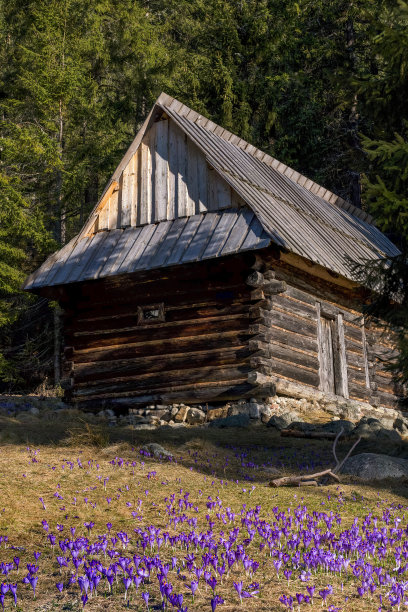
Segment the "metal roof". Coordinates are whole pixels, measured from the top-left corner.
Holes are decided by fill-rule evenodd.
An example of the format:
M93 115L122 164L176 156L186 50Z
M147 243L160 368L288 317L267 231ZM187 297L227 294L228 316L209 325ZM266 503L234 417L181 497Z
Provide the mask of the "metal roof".
M106 187L105 194L115 180L118 184L124 168L140 144L145 133L158 115L164 112L176 123L204 154L208 162L238 194L249 208L210 212L144 226L110 230L88 235L103 196L90 216L81 233L59 251L46 260L42 266L28 278L24 288L28 290L189 262L236 253L242 250L262 248L273 242L286 249L347 278L352 279L349 260L360 262L369 259L392 256L400 253L394 244L372 224L370 216L219 126L169 96L162 94Z
M348 278L352 278L348 258L360 262L366 259L396 255L399 251L391 241L374 225L343 208L329 202L270 166L265 164L252 154L235 145L216 133L203 127L199 118L192 120L169 107L162 105L165 110L205 153L209 162L237 192L255 212L272 241L294 253L306 258Z
M209 259L244 251L266 247L270 244L270 238L263 229L254 212L248 209L234 210L230 209L218 212L210 212L144 226L104 231L82 238L75 243L71 242L58 252L52 262L48 260L26 281L25 289L29 290L47 286L47 287L123 274Z

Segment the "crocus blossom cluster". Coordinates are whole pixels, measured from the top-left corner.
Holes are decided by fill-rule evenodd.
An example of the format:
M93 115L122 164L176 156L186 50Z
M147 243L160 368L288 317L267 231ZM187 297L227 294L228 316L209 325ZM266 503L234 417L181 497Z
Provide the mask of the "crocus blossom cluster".
M152 470L148 453L144 452L134 461L117 457L109 462L110 476L103 474L99 463L78 458L74 461L64 460L60 470L87 470L96 483L70 497L59 482L52 496L43 494L38 501L43 536L42 545L30 552L30 559L25 558L7 536L0 536L4 557L0 562L0 570L4 577L0 587L0 606L16 605L24 588L24 598L37 596L42 584L44 559L52 559L55 577L55 597L64 597L75 591L84 609L96 597L121 597L126 604L135 603L139 609L190 610L206 609L214 611L225 603L240 608L261 597L272 583L282 610L311 610L319 608L332 612L342 610L350 599L367 601L372 609L382 612L408 606L408 533L403 506L379 501L375 508L351 522L342 515L346 500L341 492L323 497L320 510L308 508L303 498L289 506L252 503L251 494L256 487L245 489L240 482L207 479L203 474L197 475L204 487L193 493L182 488L178 482L157 479L158 469ZM224 502L222 495L232 487L246 496L236 508ZM241 464L259 466L248 449L233 449ZM115 524L114 504L123 504L127 514L126 528ZM114 489L112 470L127 470L128 483ZM106 500L107 522L102 526L97 522L95 512L102 500ZM157 522L147 521L146 504L156 513ZM79 505L83 510L82 518L67 514L68 505L77 513ZM189 453L189 460L200 461L198 453ZM154 499L149 499L150 488L155 480ZM55 520L55 504L61 513L61 519ZM40 458L30 451L30 460Z

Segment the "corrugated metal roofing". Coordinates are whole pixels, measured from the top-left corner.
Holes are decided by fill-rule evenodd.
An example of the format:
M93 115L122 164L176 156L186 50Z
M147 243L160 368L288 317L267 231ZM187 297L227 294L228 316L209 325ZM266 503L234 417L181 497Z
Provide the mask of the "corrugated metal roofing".
M113 176L104 193L108 191L113 182L119 183L123 170L157 115L164 111L203 152L208 162L239 195L250 210L227 210L216 213L206 213L160 223L124 229L113 229L88 236L99 207L98 203L81 233L60 251L49 258L26 282L25 290L74 282L216 257L249 249L262 248L273 242L305 258L347 278L352 278L348 259L356 261L396 255L398 250L371 222L370 216L358 209L190 109L166 94L162 94Z
M231 209L220 212L211 212L140 227L131 227L106 231L82 238L74 245L72 241L57 253L52 262L48 260L26 281L25 289L29 290L47 286L54 286L122 274L197 261L228 255L247 250L263 248L270 244L271 239L263 229L254 212L248 209L235 210Z
M344 209L330 203L289 178L274 168L265 164L256 157L202 126L199 118L194 121L178 113L170 107L162 105L166 112L194 141L205 153L209 162L238 193L256 213L266 231L275 243L291 251L346 277L351 278L348 258L358 261L397 254L398 250L388 238L373 225Z

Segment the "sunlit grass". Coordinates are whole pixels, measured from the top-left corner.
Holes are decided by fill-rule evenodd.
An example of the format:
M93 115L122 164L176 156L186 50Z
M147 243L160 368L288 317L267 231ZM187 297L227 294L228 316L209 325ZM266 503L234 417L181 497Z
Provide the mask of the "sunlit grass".
M102 432L108 445L101 448L101 437L87 436L89 444L75 445L75 431L83 443L86 431L77 431L82 415L75 415L73 421L66 415L44 432L44 424L27 423L25 432L14 420L4 421L3 434L8 430L15 443L0 446L0 536L8 538L0 547L0 563L11 563L16 555L21 558L19 574L15 568L3 580L18 584L18 610L82 610L79 584L67 585L74 568L71 562L60 570L56 557L65 554L58 547L58 540L86 537L93 543L105 534L110 538L124 531L131 542L124 549L120 541L110 542L108 548L130 559L135 554L143 556L140 535L133 529L145 529L150 525L174 536L183 533L206 533L212 528L215 541L238 529L236 543L243 544L247 557L260 564L253 575L246 573L241 563L233 565L229 574L221 577L211 568L218 581L215 592L225 600L216 610L241 610L241 603L233 583L243 581L245 589L252 582L260 583L256 597L243 599L242 610L284 610L278 598L306 592L306 585L316 585L316 593L312 605L301 603L301 610L320 609L322 600L317 593L328 584L333 585L333 594L328 597L326 604L346 610L378 610L378 590L372 595L359 596L357 592L358 579L350 572L335 573L319 568L306 584L299 579L302 569L287 563L292 572L288 581L283 574L284 564L278 576L273 559L258 532L248 543L248 530L245 524L246 513L259 506L259 520L282 529L275 513L283 512L292 517L297 506L307 506L307 512L340 515L342 525L333 524L332 531L337 534L350 527L358 517L361 530L363 518L371 512L379 521L378 526L390 528L381 521L384 510L388 509L392 528L395 518L401 519L400 527L406 527L406 488L400 484L397 491L386 487L378 488L348 481L315 489L291 488L272 489L266 485L277 472L284 474L312 471L332 464L331 444L323 442L309 442L280 438L277 433L267 429L211 431L203 429L136 433L129 428L106 429ZM145 549L146 555L159 555L163 564L177 557L177 566L167 574L176 592L183 594L183 608L190 610L211 610L212 589L201 579L193 601L188 588L193 576L186 566L185 557L192 551L200 564L203 549L163 543L161 548ZM159 609L161 600L155 570L148 583L130 588L126 599L121 573L110 594L105 579L98 584L98 595L88 599L85 610L147 609L140 593L149 591L149 610ZM174 461L158 461L139 453L143 438L160 442L174 453ZM42 553L35 565L39 566L35 600L30 584L21 584L28 563L33 563L36 551ZM384 560L366 557L365 562L379 563L391 572L395 565L393 549L404 542L395 542ZM114 562L103 554L84 554L87 560L98 558L105 567ZM57 540L54 551L42 525L44 519ZM5 607L11 610L13 606L11 594L5 593ZM175 513L169 513L168 504L173 494ZM293 555L282 536L282 549ZM65 585L61 593L55 587L60 581ZM192 507L186 508L182 501L186 496ZM318 526L325 532L326 527L322 518ZM94 523L89 532L84 523ZM26 444L18 443L25 434ZM346 453L347 444L338 451ZM228 518L227 507L234 517Z

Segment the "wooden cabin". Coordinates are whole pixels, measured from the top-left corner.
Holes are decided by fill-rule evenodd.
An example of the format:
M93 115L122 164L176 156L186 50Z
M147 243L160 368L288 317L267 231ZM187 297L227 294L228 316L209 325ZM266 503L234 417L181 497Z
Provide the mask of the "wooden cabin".
M368 293L352 279L349 262L394 255L399 250L376 228L369 215L167 95L161 94L103 193L81 232L26 279L25 289L59 301L64 312L65 373L68 398L80 406L208 403L245 398L265 398L278 393L297 396L321 390L332 397L351 398L387 407L394 407L397 397L390 375L382 364L391 347L378 330L364 325L360 309Z

